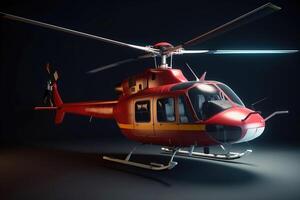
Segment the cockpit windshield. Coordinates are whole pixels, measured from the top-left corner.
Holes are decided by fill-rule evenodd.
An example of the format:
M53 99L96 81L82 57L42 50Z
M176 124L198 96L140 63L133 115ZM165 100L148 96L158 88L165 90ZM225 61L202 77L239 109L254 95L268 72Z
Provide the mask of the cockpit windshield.
M222 83L218 83L217 85L231 100L235 103L243 107L244 107L244 105L240 98L239 98L231 88L226 85Z
M197 83L193 88L189 89L188 94L191 101L193 107L199 119L205 120L216 114L225 110L232 107L234 105L227 98L228 96L232 102L236 103L241 106L245 106L244 105L238 97L228 86L221 84L217 84L218 87L212 84Z

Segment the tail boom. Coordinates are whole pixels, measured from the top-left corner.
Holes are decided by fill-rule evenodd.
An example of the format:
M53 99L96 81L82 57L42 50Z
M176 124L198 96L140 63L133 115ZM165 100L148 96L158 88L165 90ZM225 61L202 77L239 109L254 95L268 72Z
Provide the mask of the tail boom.
M69 113L81 115L94 117L99 118L103 118L110 119L114 118L113 112L114 108L114 106L119 102L117 101L96 101L94 102L85 102L71 103L67 103L62 105L61 108L64 112Z
M102 101L86 102L68 103L64 103L61 98L57 87L57 83L56 82L52 83L52 98L54 105L55 106L35 107L34 110L54 110L56 111L55 120L55 124L59 124L62 123L65 115L67 113L86 116L98 118L112 119L114 118L113 114L114 106L119 102L117 101Z
M55 124L59 124L62 123L65 115L67 113L78 115L87 116L91 117L109 119L113 119L114 117L113 113L114 107L118 102L119 101L97 101L93 102L88 102L68 103L63 103L59 106L49 107L35 107L34 110L55 110L56 112L55 120Z

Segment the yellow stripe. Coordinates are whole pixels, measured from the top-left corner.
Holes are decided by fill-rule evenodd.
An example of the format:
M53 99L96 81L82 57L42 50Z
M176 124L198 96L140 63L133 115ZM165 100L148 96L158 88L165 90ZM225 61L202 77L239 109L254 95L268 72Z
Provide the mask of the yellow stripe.
M133 129L133 127L134 129L133 124L124 124L118 123L119 128L126 129Z
M202 124L193 124L195 125L187 124L180 124L179 126L179 130L183 130L198 131L205 131L205 128L206 126Z
M134 128L132 129L145 130L152 130L153 129L153 125L150 123L138 123L140 124L135 124Z
M151 129L155 128L155 130L160 130L179 131L179 130L186 131L205 131L205 125L201 124L156 124L155 123L154 128L152 124L150 124L144 123L146 124L141 123L137 124L134 126L134 124L124 124L118 123L118 126L123 129L127 129L146 130L153 130Z

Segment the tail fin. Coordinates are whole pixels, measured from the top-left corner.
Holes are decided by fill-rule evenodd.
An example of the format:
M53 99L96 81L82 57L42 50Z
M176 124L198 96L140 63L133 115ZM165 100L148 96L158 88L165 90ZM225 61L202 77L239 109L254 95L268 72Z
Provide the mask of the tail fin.
M56 82L54 82L53 87L53 92L52 90L53 96L53 100L54 104L57 108L55 118L55 124L61 124L63 121L65 114L65 113L62 108L63 102L58 91Z
M46 71L48 72L49 76L49 80L47 81L47 85L45 91L43 102L46 105L48 105L48 107L36 107L33 109L38 110L56 110L55 123L58 124L62 123L65 113L62 108L63 102L60 96L57 86L57 82L58 78L59 78L58 73L55 69L54 71L48 62L46 65Z
M57 87L57 83L55 81L52 86L53 101L55 106L59 107L60 106L64 103L63 102L58 91Z

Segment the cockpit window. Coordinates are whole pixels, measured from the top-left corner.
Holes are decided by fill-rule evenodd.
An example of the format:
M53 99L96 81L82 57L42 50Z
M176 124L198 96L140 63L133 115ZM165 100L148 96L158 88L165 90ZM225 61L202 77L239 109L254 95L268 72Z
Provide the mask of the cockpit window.
M193 107L199 119L205 120L216 114L225 110L231 107L232 107L232 103L229 102L226 98L221 90L214 86L215 85L209 84L199 83L194 87L189 90L188 93L190 99Z
M157 100L157 121L160 122L171 122L175 121L175 102L174 98L168 97L170 98L162 98Z
M240 98L237 96L231 88L224 84L220 84L220 83L216 85L235 103L243 107L244 107L244 105Z
M178 105L179 121L181 123L192 123L193 121L193 119L191 113L190 113L188 108L187 105L186 101L183 95L181 95L180 97L179 95L178 101Z

